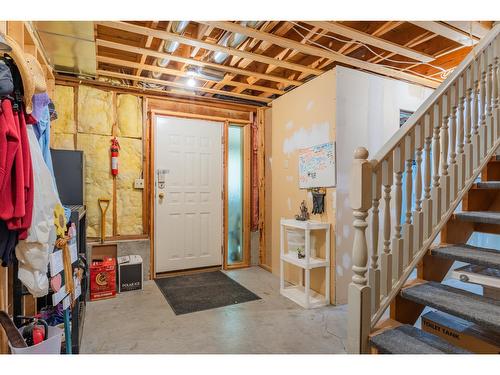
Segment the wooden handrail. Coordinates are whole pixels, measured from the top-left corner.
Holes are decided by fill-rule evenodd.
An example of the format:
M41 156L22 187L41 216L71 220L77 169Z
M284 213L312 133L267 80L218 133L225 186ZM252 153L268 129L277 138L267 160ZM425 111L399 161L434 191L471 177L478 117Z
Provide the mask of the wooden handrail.
M348 348L351 353L367 353L369 349L369 334L400 291L413 270L422 259L467 192L500 145L500 25L496 25L459 66L394 135L372 160L368 160L368 152L363 146L356 150L351 173L350 199L354 217L353 268L353 275L348 294L349 303ZM383 251L379 245L379 237L383 237ZM415 184L413 180L413 166L415 162ZM366 233L372 237L369 247ZM380 218L383 213L382 229Z
M456 80L480 52L491 43L500 30L500 24L496 24L490 31L473 49L455 69L435 90L424 102L393 135L376 154L371 161L376 169L379 163L392 153L397 146L406 135L436 102L450 87L452 83Z

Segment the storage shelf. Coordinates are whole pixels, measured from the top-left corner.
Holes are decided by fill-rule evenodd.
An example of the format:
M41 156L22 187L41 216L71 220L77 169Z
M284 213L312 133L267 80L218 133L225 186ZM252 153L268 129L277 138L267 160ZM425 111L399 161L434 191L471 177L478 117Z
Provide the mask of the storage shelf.
M304 287L300 286L291 286L279 290L281 294L286 297L298 304L304 308L315 308L327 305L327 302L324 296L312 290L309 291L309 307L307 304Z
M281 221L281 225L288 227L306 230L306 229L313 230L324 230L329 229L330 225L331 224L323 222L310 220L305 221L301 221L293 219L282 219Z
M309 266L307 266L305 258L300 259L294 254L290 253L286 253L281 256L281 259L288 263L289 263L304 269L309 269L321 267L329 267L328 260L314 257L309 257Z

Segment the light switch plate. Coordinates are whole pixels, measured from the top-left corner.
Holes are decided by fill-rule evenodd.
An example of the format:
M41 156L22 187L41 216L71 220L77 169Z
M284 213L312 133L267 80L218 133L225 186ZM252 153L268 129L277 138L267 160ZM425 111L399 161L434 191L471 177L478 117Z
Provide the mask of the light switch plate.
M144 189L144 179L136 179L134 182L134 188L137 189Z

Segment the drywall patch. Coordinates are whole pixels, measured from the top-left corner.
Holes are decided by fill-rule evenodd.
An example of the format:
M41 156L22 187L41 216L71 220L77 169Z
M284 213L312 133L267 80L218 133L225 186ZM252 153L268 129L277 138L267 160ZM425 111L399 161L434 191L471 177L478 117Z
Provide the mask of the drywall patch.
M288 182L293 182L293 176L288 175L286 178Z
M287 198L287 202L288 210L290 211L292 210L291 199L290 197Z
M295 132L293 134L291 137L285 139L283 143L283 152L288 155L300 149L309 147L320 144L326 143L331 141L330 136L330 128L331 126L329 122L322 122L324 123L314 124L308 130L301 128Z
M286 123L285 127L287 130L291 130L293 127L293 123L294 122L290 121Z
M310 111L314 106L314 102L315 101L312 100L308 101L306 108L307 111Z

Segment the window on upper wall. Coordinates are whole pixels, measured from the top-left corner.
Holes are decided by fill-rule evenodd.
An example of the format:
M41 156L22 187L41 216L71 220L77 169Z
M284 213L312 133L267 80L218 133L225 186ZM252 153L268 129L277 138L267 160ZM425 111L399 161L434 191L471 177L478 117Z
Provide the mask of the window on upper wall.
M414 112L413 111L401 110L400 109L399 119L399 123L400 127L405 123Z

